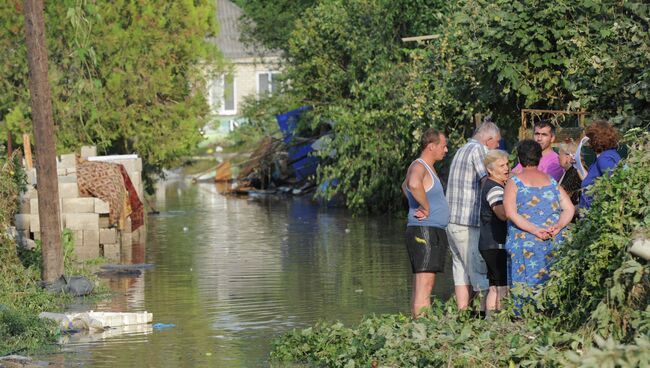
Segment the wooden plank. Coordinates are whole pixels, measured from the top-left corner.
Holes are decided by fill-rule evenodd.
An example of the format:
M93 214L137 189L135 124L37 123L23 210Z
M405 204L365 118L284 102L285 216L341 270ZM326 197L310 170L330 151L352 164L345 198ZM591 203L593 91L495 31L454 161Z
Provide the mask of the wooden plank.
M405 37L401 39L404 42L412 42L423 41L427 40L436 39L440 37L440 35L436 35L438 34L434 35L417 36L411 37Z
M33 168L33 164L31 147L30 138L29 134L23 134L23 146L25 157L24 156L27 170L31 170Z

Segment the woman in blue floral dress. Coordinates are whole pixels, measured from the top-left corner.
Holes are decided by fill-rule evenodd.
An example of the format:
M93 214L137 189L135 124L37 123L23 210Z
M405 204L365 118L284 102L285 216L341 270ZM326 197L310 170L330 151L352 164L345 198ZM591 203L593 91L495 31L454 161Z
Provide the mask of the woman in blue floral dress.
M508 220L508 233L506 241L506 250L509 254L511 263L510 272L510 283L513 288L519 285L533 287L543 284L549 277L549 269L554 260L554 251L563 239L563 230L571 222L575 209L568 195L553 178L538 170L537 166L542 156L541 146L533 140L525 140L519 143L517 150L519 161L523 167L522 171L511 178L506 185L504 192L504 207ZM515 295L516 305L520 304Z

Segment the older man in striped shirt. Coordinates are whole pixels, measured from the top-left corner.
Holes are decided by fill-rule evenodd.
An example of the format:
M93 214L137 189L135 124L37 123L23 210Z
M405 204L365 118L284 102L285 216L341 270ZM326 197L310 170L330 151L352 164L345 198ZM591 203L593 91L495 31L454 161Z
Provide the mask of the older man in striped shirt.
M484 294L489 288L485 263L479 252L478 245L479 240L480 188L481 179L488 174L482 162L488 150L497 148L501 137L499 128L492 122L485 122L478 127L474 136L462 147L457 151L452 161L448 180L447 195L450 212L450 222L447 228L450 249L452 254L452 265L457 305L459 309L466 309L472 296L477 292ZM481 311L485 311L485 298L481 298Z

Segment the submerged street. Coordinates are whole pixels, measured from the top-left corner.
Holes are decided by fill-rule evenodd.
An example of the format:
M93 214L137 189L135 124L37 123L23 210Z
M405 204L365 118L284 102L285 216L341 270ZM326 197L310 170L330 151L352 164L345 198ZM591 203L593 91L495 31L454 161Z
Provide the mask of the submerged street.
M160 186L153 204L160 214L148 216L146 245L135 245L125 260L135 263L151 263L156 266L137 277L110 278L107 283L117 295L96 305L78 305L71 308L127 312L148 311L153 313L155 323L176 324L171 328L155 330L150 326L124 331L109 331L102 336L69 336L62 352L39 358L69 366L100 367L179 367L208 366L213 367L266 366L272 339L293 328L310 326L319 321L340 321L348 325L359 322L363 315L402 312L408 314L411 285L411 272L403 241L404 223L392 217L352 217L346 210L315 205L306 198L267 198L227 197L219 194L214 184L190 184L184 181L170 181ZM445 299L451 294L451 265L448 261L447 272L438 278L434 293Z

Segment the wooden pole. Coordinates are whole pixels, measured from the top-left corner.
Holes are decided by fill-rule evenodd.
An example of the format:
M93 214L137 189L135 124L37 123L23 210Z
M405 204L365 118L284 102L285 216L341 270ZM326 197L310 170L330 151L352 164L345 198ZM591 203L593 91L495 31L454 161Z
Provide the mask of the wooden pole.
M12 135L11 131L8 131L7 140L7 151L8 157L11 157L13 152L13 146Z
M47 49L45 41L44 7L43 0L24 0L25 32L29 73L29 81L32 109L33 128L36 148L37 163L36 167L38 178L37 182L40 226L42 246L43 263L42 268L42 278L44 282L49 283L58 280L63 274L63 257L61 243L61 231L58 192L58 180L56 164L56 156L54 136L54 128L50 90L48 82L48 64Z
M32 169L33 168L33 164L31 147L30 138L29 134L23 134L23 150L25 157L25 164L28 171Z

